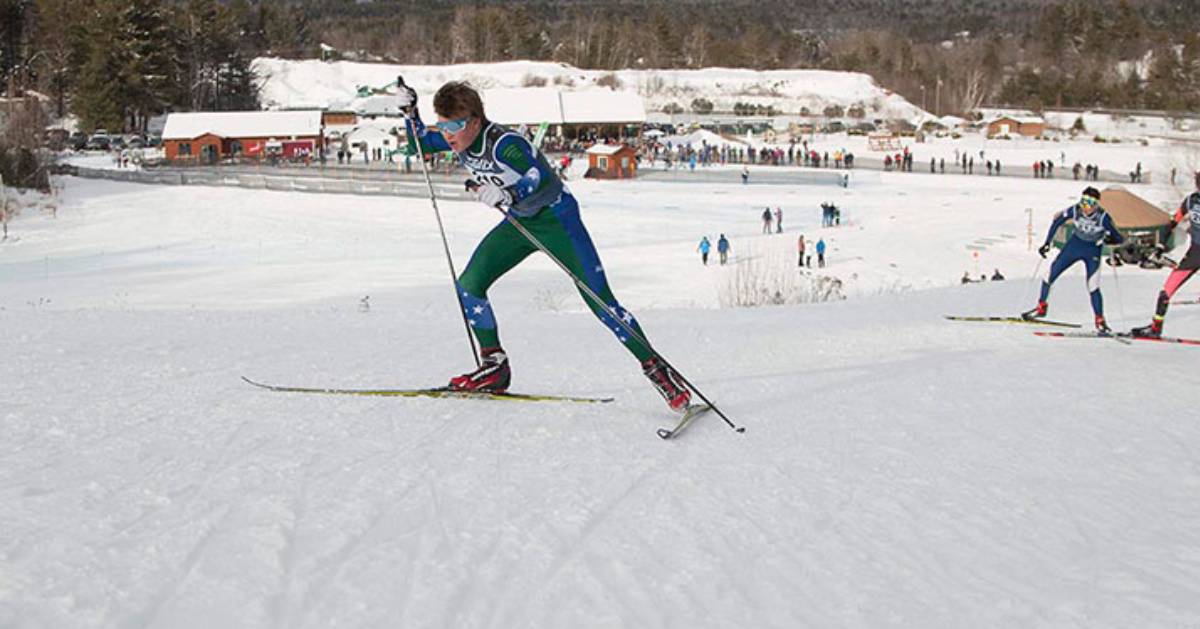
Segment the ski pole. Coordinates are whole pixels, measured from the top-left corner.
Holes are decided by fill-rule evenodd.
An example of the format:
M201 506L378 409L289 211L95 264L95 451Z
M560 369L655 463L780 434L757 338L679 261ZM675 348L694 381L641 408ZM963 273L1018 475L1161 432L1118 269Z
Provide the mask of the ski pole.
M419 160L429 192L430 200L434 211L446 258L454 287L455 296L459 305L467 337L471 347L472 356L477 368L481 366L481 362L475 342L466 313L466 308L457 285L457 274L449 247L431 179L425 160L420 138L411 138L417 149ZM396 82L399 90L407 87L402 76L398 76ZM407 118L415 136L416 127L414 114Z
M1112 265L1112 272L1119 310L1121 315L1121 322L1124 326L1127 319L1124 309L1118 274L1116 264ZM1114 257L1114 262L1118 261ZM1103 260L1101 264L1103 265Z
M1030 292L1031 287L1037 284L1041 266L1045 260L1039 256L1031 281L1025 283L1025 287L1023 290L1021 298L1021 303L1023 304L1027 302L1027 298Z
M627 323L588 286L581 280L562 262L552 253L524 226L511 215L497 204L495 209L528 240L538 249L548 256L557 266L571 278L575 285L598 305L615 321L622 326L631 337L646 348L668 368L672 370L687 387L699 397L731 428L740 433L744 433L745 428L736 425L710 400L692 383L683 376L671 363L649 344L647 340ZM475 182L467 182L469 186Z

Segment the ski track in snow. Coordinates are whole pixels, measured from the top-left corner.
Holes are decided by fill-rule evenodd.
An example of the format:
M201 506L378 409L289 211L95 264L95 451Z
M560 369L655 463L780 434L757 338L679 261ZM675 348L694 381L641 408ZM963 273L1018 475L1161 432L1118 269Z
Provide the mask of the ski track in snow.
M0 531L0 626L5 627L885 627L1200 627L1200 426L1195 422L1197 353L1193 348L1035 337L1027 327L946 322L942 314L1011 314L1032 299L1031 258L1020 239L990 246L984 266L1004 266L1012 282L950 286L971 261L960 245L990 233L1021 233L1027 203L1058 209L1073 182L1024 182L1017 192L985 180L967 216L893 207L895 185L939 208L969 191L903 175L877 187L789 190L799 208L837 194L859 227L819 231L805 209L790 210L787 224L833 241L830 271L845 275L855 297L844 302L745 309L716 308L720 284L734 270L698 266L693 235L721 229L734 237L735 258L788 259L795 236L759 237L755 205L772 194L762 186L735 205L721 186L687 188L689 213L660 209L671 186L579 183L586 213L617 292L659 348L747 432L739 436L710 413L674 443L653 436L671 418L626 354L575 298L547 262L533 259L492 290L519 391L616 396L613 404L588 405L343 397L268 392L240 383L243 374L272 383L326 386L416 386L434 384L470 363L429 211L420 202L193 188L176 209L172 189L71 180L58 220L23 214L12 227L23 239L0 247L0 380ZM1127 327L1147 317L1165 272L1122 270L1120 295L1104 269L1110 319ZM495 222L475 207L447 202L447 222L460 270L469 244ZM1081 275L1073 268L1054 289L1051 314L1069 320L1091 320ZM1173 335L1200 337L1200 309L1175 308L1167 321ZM930 289L889 291L895 280Z

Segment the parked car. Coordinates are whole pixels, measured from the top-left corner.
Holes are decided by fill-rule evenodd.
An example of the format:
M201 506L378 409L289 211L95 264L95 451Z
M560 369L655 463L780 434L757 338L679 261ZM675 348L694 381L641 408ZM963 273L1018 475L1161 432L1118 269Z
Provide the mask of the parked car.
M120 151L126 148L126 143L124 137L119 135L113 136L110 140L110 150Z
M87 142L84 149L91 150L97 150L106 151L110 149L110 141L108 135L93 135Z
M77 131L77 132L71 134L67 141L67 146L76 151L83 150L89 140L86 134Z
M149 148L159 148L162 144L162 140L161 136L157 135L151 135L147 140L146 146Z
M131 149L140 149L146 147L146 141L142 137L134 135L127 143L126 146Z

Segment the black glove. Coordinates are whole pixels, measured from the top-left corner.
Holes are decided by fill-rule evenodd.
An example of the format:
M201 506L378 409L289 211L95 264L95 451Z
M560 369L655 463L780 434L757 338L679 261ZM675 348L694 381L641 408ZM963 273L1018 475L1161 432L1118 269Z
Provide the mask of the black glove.
M416 91L405 83L402 77L398 77L397 82L397 104L399 109L407 116L412 117L415 113L418 99Z
M1049 244L1043 244L1038 250L1039 255L1044 259L1046 258L1049 251L1051 247Z
M1167 249L1166 245L1163 243L1156 243L1154 246L1154 250L1157 255L1161 256L1166 253Z

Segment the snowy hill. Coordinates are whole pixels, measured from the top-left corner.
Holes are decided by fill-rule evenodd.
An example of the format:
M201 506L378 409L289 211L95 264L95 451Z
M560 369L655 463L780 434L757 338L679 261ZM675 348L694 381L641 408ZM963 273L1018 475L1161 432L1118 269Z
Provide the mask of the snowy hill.
M702 98L711 101L718 111L730 111L737 102L776 107L781 112L799 114L803 106L818 116L829 104L847 108L862 105L871 117L920 120L929 115L900 96L880 87L869 74L815 70L781 70L765 71L719 68L692 70L623 70L617 71L585 70L559 63L527 61L441 66L423 66L258 58L252 66L261 79L263 106L271 108L333 107L353 99L359 86L380 87L389 84L399 75L422 94L428 96L448 80L467 80L480 89L523 87L533 82L569 90L611 89L607 86L615 76L621 90L634 91L643 97L648 111L657 111L670 102L689 110L692 99Z
M850 188L728 183L572 182L617 295L639 318L656 345L747 431L740 436L709 415L677 442L661 442L652 431L672 419L636 367L548 262L534 256L491 290L519 391L616 396L605 406L306 396L252 390L238 375L296 385L409 386L437 384L471 363L428 201L70 180L56 218L30 210L17 217L0 249L0 531L0 628L357 627L1189 627L1200 623L1200 434L1195 349L1097 340L1047 340L1019 328L948 323L943 313L1010 313L1031 303L1037 258L1024 245L1025 207L1034 207L1038 238L1052 214L1077 194L1076 182L886 174ZM720 308L722 291L750 265L794 274L793 245L799 232L831 243L829 273L846 282L846 301L748 309ZM1147 320L1165 272L1103 270L1109 317L1124 327ZM477 203L441 202L457 267L498 217ZM1056 286L1051 313L1066 320L1090 320L1083 278L1076 268ZM695 248L701 234L733 238L732 264L701 266ZM1169 315L1169 332L1200 338L1200 306L1178 306ZM760 235L758 213L764 205L783 207L785 235ZM844 208L844 226L821 229L818 205L828 199ZM958 276L1002 267L1010 281L958 286ZM1146 188L1154 203L1174 198L1172 189Z

